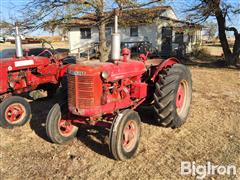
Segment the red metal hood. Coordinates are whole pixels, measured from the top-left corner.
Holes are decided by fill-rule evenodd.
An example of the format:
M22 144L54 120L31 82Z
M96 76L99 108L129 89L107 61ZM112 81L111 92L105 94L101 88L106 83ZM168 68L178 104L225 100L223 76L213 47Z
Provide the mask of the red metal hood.
M78 64L72 65L69 66L68 71L69 74L81 76L87 75L88 76L99 74L99 76L102 72L106 72L108 73L108 77L107 79L108 81L112 81L127 78L127 77L131 77L143 74L146 70L144 63L139 61L134 60L130 60L126 62L121 61L117 61L114 63L108 62L90 61L86 61Z
M0 59L0 67L3 68L8 68L8 71L12 71L31 68L42 66L48 65L50 62L50 60L48 58L44 57L28 56L30 57L24 57L19 59L14 57L12 58L10 58Z

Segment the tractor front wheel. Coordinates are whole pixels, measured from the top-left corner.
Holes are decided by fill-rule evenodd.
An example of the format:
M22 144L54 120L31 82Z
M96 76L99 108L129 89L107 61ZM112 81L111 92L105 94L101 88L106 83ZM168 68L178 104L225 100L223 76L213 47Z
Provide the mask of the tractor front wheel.
M159 125L166 127L177 128L181 126L185 122L189 112L192 96L192 85L191 74L188 68L181 64L175 64L169 68L164 70L160 75L159 73L159 78L156 83L156 87L154 95L154 107Z
M73 125L70 121L63 118L62 117L61 109L59 105L60 104L55 104L50 111L47 117L46 124L46 131L49 138L50 138L53 143L61 144L71 140L76 137L77 131L78 131L78 127Z
M31 118L31 109L30 105L24 98L17 96L12 96L4 100L0 105L0 126L4 128L12 128L18 126L22 126L28 122Z
M110 142L109 143L109 147L110 151L115 159L117 160L121 160L123 161L132 158L136 153L139 145L141 130L141 121L139 116L138 113L132 110L129 109L124 111L119 114L118 115L113 122L110 132L109 138Z

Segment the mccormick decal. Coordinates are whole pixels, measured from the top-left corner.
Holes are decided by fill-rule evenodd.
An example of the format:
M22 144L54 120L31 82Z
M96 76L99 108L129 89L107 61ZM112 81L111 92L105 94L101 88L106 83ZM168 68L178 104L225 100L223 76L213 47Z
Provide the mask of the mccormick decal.
M34 61L32 60L24 60L22 61L16 61L15 63L15 67L19 67L31 65L34 65Z
M68 70L68 72L70 75L77 76L85 76L86 74L86 72L82 71L74 71Z

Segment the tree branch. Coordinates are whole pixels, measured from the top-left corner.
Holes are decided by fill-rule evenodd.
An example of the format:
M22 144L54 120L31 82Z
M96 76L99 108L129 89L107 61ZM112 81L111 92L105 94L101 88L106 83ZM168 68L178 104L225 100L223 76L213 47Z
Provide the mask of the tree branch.
M240 35L239 34L238 30L234 27L226 27L226 29L225 27L226 31L233 31L234 33L235 38L236 38Z

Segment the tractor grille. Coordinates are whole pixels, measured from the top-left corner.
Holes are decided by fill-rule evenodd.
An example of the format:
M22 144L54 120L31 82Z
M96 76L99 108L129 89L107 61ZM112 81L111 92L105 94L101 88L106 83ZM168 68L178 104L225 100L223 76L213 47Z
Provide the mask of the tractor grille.
M68 100L69 106L79 108L85 108L90 106L94 106L94 77L92 76L76 76L68 75Z

